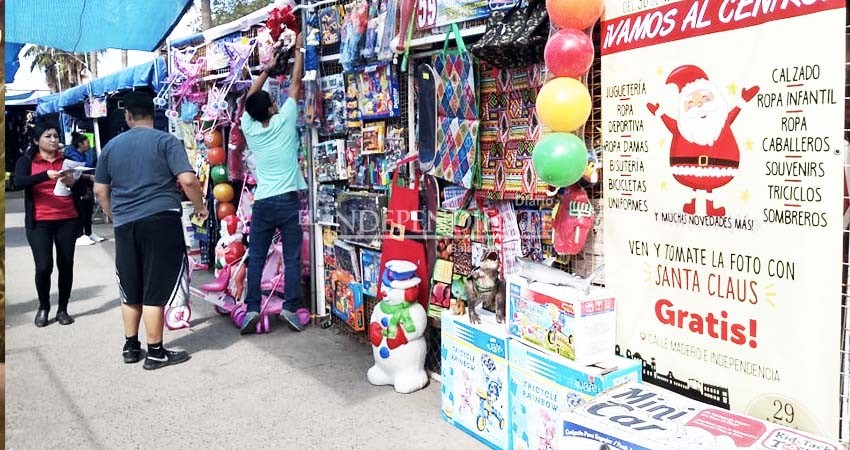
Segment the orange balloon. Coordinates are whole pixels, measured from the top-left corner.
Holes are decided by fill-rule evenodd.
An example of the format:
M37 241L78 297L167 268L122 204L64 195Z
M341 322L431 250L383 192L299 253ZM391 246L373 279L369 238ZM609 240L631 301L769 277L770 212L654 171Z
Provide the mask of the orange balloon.
M217 130L213 130L204 135L204 140L208 148L221 147L223 142L221 133Z
M210 165L214 166L221 165L226 163L226 151L222 147L218 146L219 147L213 147L208 150L207 157Z
M213 192L214 198L220 202L226 203L227 202L231 202L234 198L235 195L233 187L228 183L221 183L214 186Z
M551 23L556 27L561 29L568 28L579 30L585 30L591 27L598 21L602 14L604 9L604 4L603 0L545 0Z
M228 202L219 202L217 209L217 217L219 221L230 215L234 215L236 211L234 205Z

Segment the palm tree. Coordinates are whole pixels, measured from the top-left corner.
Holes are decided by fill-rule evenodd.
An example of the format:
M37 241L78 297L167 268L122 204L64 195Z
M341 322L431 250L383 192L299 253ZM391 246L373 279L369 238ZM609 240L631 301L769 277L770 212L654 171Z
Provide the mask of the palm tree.
M44 46L31 46L25 53L25 57L34 59L29 70L39 69L44 72L49 89L54 93L83 83L83 73L87 68L85 60L86 54L68 52ZM93 52L91 55L94 59L104 52Z
M202 30L207 30L212 28L212 15L211 0L200 0L201 10L202 26Z

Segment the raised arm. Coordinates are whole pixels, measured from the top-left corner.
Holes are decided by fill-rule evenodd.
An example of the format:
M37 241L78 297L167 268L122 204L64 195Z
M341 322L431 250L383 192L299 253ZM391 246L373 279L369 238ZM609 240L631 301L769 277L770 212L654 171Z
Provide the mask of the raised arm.
M296 39L295 48L295 54L290 87L289 90L289 97L297 101L299 99L301 92L301 86L303 74L303 60L304 56L303 47L303 34L299 33Z
M248 92L248 96L261 90L268 78L270 70L276 66L279 55L279 52L275 52L271 59L268 63L265 68L261 73L254 81L251 87Z

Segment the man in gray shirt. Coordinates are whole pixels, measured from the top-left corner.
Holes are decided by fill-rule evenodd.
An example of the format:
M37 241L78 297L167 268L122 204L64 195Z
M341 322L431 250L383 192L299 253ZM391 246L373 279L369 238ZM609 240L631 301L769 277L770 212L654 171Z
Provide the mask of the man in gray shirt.
M112 139L101 152L96 172L94 190L105 213L113 218L116 249L116 271L121 295L125 338L123 356L125 364L141 361L142 353L138 333L140 319L144 320L149 350L143 368L150 370L184 362L190 358L187 352L166 350L162 345L163 329L163 307L171 302L188 302L188 263L181 219L181 194L177 186L178 182L193 204L196 216L204 221L208 216L200 185L181 143L173 136L153 128L154 103L151 95L141 92L130 92L125 97L125 119L131 129Z

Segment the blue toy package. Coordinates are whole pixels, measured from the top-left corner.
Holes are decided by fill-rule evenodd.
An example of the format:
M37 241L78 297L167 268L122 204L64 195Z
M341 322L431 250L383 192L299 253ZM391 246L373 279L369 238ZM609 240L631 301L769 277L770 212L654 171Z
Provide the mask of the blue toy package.
M340 63L345 71L350 71L357 65L361 58L361 50L364 40L368 23L368 11L369 7L366 0L359 0L346 6L346 15L341 34Z
M305 48L304 71L303 81L309 81L316 80L318 76L319 63L320 57L319 53L321 42L321 31L319 27L319 18L315 11L311 11L307 13L306 28L306 37L304 41Z
M347 282L347 280L338 280L336 283L335 296L333 303L333 313L339 318L347 323L354 331L361 331L365 329L363 293L362 283L357 282Z
M362 267L362 277L363 293L368 296L373 297L377 297L377 290L378 286L381 261L381 253L373 250L363 249L361 251L360 259Z
M494 314L486 311L479 313L483 323L475 325L470 324L467 315L457 316L447 309L441 315L441 406L443 419L493 449L508 449L508 428L510 423L508 403L508 339L503 325L496 323Z
M388 63L378 63L365 66L358 74L359 104L362 120L369 120L400 117L399 93L398 81L394 73L394 66Z
M581 366L556 355L547 354L530 347L515 339L510 339L508 344L509 366L509 403L511 411L510 445L506 448L526 450L572 450L564 442L561 419L564 413L583 404L608 389L630 382L640 382L642 366L639 361L622 358L613 358L609 361L593 366Z

